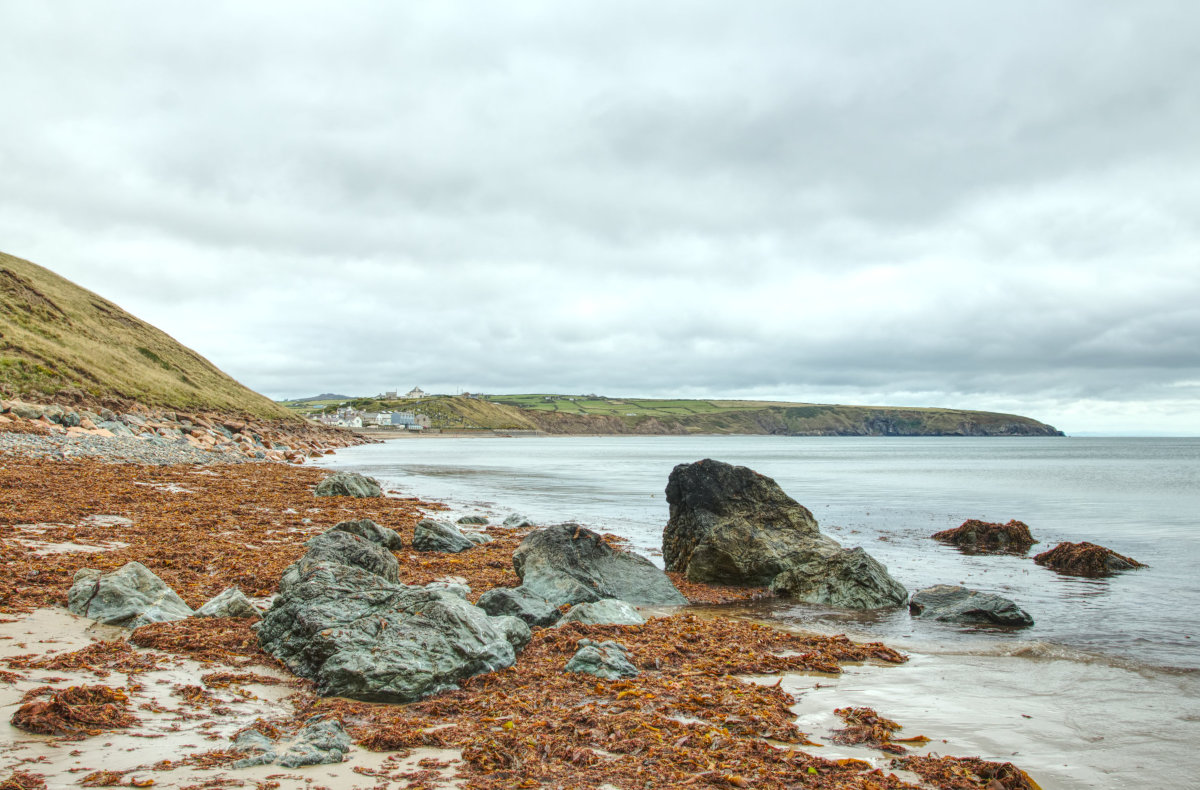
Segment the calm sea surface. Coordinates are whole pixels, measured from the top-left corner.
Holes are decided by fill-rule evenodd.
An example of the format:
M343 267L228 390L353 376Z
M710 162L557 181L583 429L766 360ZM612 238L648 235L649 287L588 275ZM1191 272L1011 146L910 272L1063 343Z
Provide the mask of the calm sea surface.
M1036 626L1019 631L957 627L911 619L905 610L863 614L777 600L727 609L732 614L814 630L882 640L910 652L913 660L899 667L859 666L834 679L790 676L802 727L814 733L835 725L833 706L866 704L934 738L943 752L1016 761L1046 788L1186 787L1200 771L1194 748L1200 733L1200 439L1060 438L897 438L707 437L413 438L341 450L322 464L367 473L406 494L447 503L458 514L481 513L499 519L516 510L541 523L573 521L628 537L635 548L662 564L658 552L668 510L663 491L673 466L707 457L750 467L772 478L817 516L822 530L847 546L862 545L911 591L939 583L957 583L1010 597L1035 618ZM1026 557L965 555L928 537L969 519L1026 521L1039 544ZM1150 566L1102 581L1062 576L1034 564L1030 556L1064 541L1098 542Z
M957 583L1010 597L1035 617L1035 627L1014 633L958 628L912 620L904 611L863 616L806 605L772 603L763 607L763 615L826 630L847 631L930 646L1037 641L1154 666L1200 669L1200 439L703 437L426 438L398 440L340 451L325 464L368 473L407 493L445 502L464 512L484 512L500 517L517 510L542 523L573 521L622 535L657 562L668 509L662 490L674 465L709 458L748 466L775 479L790 495L813 511L824 531L847 546L861 545L912 591L937 583ZM1029 556L1064 541L1092 541L1149 564L1149 568L1102 580L1062 576L1037 565L1028 557L968 555L929 539L933 532L958 525L967 518L1026 521L1038 543Z

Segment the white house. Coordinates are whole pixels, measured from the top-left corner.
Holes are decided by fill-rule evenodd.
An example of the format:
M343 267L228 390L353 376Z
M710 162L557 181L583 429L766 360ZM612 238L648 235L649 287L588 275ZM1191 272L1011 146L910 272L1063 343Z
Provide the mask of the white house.
M407 399L417 399L427 397L427 393L426 393L418 387L415 387L403 396Z

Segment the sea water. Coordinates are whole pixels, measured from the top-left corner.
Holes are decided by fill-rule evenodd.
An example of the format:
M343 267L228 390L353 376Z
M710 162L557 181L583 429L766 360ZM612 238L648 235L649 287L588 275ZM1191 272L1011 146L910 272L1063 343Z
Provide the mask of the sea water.
M342 450L322 463L369 474L408 495L445 502L458 513L483 513L496 519L518 510L539 523L572 521L629 538L634 548L660 563L661 534L669 513L663 490L674 465L707 458L745 465L771 477L817 517L822 531L848 546L861 545L911 591L939 583L960 584L1011 598L1036 619L1033 628L1017 630L955 626L912 619L904 609L862 613L776 600L726 608L727 613L796 628L882 640L913 654L902 668L862 666L816 684L800 676L788 679L798 693L801 723L825 728L832 705L879 703L880 712L934 738L945 752L1016 761L1047 787L1200 786L1200 759L1182 744L1200 742L1200 573L1200 439L733 437L689 437L410 438ZM969 519L1026 521L1039 544L1026 556L965 554L928 536ZM1102 544L1149 566L1104 580L1062 576L1035 564L1030 556L1066 540Z

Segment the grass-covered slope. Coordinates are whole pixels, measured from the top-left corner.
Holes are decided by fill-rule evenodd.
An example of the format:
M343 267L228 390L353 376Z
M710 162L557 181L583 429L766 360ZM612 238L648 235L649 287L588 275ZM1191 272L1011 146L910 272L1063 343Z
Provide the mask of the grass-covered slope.
M1061 435L1054 427L1019 415L953 409L883 407L748 401L661 400L539 394L489 396L484 398L437 396L415 400L351 399L347 404L364 410L412 410L429 415L435 428L454 429L538 430L555 434L766 434L790 435L997 436L1005 435L1048 436ZM288 404L298 411L318 410L334 404L296 402Z
M10 398L83 400L101 404L135 401L151 407L248 415L266 419L292 416L290 412L235 381L197 353L101 297L33 263L0 252L0 395Z

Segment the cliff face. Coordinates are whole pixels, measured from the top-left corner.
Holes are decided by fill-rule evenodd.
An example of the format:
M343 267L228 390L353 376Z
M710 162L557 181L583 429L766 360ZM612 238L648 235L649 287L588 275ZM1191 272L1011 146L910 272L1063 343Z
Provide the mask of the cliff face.
M522 412L543 431L554 434L632 434L655 435L718 434L754 434L810 436L1061 436L1062 432L1046 424L1016 415L956 410L902 409L831 405L827 406L772 407L666 418L660 417L624 418L608 415L587 415L528 410Z

